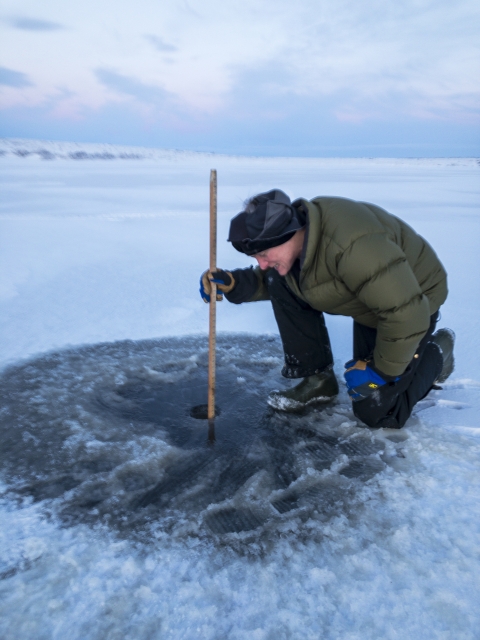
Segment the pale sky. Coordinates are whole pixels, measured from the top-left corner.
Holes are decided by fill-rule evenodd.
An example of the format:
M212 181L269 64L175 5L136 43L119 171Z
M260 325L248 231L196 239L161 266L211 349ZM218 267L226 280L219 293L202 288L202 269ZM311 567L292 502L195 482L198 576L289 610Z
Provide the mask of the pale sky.
M479 155L480 145L480 3L476 0L201 0L84 0L79 4L62 0L3 0L0 15L0 134L4 136L129 144L263 155L330 155L412 156Z

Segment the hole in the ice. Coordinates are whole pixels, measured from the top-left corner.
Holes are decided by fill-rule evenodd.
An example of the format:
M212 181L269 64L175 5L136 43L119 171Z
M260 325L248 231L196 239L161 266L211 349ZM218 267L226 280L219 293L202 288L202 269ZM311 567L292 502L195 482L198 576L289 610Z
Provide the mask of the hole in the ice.
M191 408L190 412L190 416L195 419L206 420L208 419L208 404L201 404L195 406ZM218 406L215 406L215 417L220 416L220 410Z

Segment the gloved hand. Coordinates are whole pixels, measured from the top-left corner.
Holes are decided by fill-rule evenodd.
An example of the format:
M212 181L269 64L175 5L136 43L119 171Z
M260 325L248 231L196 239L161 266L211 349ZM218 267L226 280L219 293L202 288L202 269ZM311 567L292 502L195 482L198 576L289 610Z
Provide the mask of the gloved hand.
M370 362L362 360L353 360L348 361L345 365L346 369L344 375L347 385L348 392L353 401L361 400L369 396L380 387L390 382L397 382L401 377L393 377L385 375L374 369Z
M217 302L223 300L223 296L218 292L225 293L229 293L235 286L235 280L230 272L219 269L212 272L208 270L203 273L200 279L200 294L202 298L206 303L210 303L210 295L212 290L211 283L212 282L216 283L217 287Z

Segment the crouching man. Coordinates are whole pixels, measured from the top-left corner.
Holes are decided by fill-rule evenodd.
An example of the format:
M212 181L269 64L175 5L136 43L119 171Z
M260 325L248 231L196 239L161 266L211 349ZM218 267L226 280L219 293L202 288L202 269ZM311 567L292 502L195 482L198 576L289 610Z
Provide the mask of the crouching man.
M289 390L273 392L268 399L270 405L278 410L294 411L310 403L331 401L338 393L330 342L323 313L353 317L353 359L346 364L345 377L355 416L372 428L401 428L410 416L413 408L438 382L443 382L453 370L454 333L448 329L435 330L439 308L447 296L446 272L434 251L426 241L404 222L375 205L334 197L317 197L310 201L299 199L292 203L285 193L276 189L253 197L244 210L231 220L229 239L235 249L256 259L258 267L229 271L219 270L202 274L200 292L205 301L210 301L211 281L217 283L217 291L234 304L264 300L271 301L283 345L285 360L282 375L287 378L302 378L301 382Z

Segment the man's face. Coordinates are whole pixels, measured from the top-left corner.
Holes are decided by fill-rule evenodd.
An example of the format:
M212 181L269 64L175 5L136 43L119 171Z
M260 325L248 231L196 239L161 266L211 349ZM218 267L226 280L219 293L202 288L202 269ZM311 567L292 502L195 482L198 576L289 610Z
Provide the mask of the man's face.
M252 256L256 259L261 269L265 270L269 268L274 268L281 276L285 276L291 269L295 261L300 255L302 244L296 234L295 236L285 243L278 246L270 248Z

